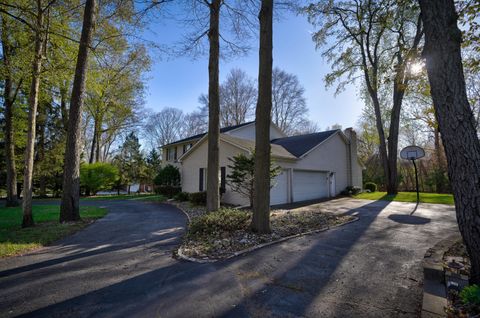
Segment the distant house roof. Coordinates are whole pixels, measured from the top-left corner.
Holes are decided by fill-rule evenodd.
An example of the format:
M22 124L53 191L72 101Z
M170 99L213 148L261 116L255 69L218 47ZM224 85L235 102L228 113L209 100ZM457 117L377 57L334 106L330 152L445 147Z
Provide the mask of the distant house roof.
M205 133L203 133L192 136L170 143L164 146L167 146L179 143L196 140L201 138L206 135L206 131ZM248 122L237 125L225 127L220 129L220 133L225 133L251 124L255 122L253 121L249 122Z
M272 144L279 145L286 149L289 152L297 157L300 157L325 140L340 130L339 129L315 133L282 138L275 139L271 141Z

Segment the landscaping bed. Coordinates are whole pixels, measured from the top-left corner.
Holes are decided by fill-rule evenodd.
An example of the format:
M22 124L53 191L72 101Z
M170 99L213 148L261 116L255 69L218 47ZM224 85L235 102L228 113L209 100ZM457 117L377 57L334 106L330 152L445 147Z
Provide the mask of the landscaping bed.
M245 210L223 207L217 212L207 214L204 207L193 206L189 203L184 203L175 202L176 205L189 215L190 221L189 227L183 243L179 249L179 254L188 258L200 260L214 260L227 258L260 245L266 244L294 236L316 231L320 231L352 221L356 217L323 212L319 208L307 210L271 210L271 234L257 234L250 231L249 227L252 214L250 210Z
M468 285L469 276L471 265L463 240L459 239L449 246L443 256L443 265L445 276L447 295L447 303L446 312L448 317L480 317L480 287L476 285Z

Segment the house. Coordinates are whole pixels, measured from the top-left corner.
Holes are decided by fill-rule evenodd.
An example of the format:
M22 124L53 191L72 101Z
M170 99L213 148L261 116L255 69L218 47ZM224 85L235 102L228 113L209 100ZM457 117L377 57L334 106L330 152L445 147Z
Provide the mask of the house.
M356 133L350 128L344 130L333 130L303 135L287 137L273 122L270 127L271 149L271 156L275 163L281 167L281 174L272 180L271 199L271 205L281 204L332 197L336 196L348 186L362 186L362 167L357 160L357 144ZM207 149L208 145L207 134L200 134L171 143L163 147L163 165L170 164L178 167L181 172L181 180L182 190L186 192L197 192L206 190ZM220 129L219 154L220 169L219 174L221 187L226 190L222 197L222 202L237 205L248 205L248 199L230 190L226 177L229 173L230 158L241 152L248 153L255 148L255 122L249 122L239 125Z

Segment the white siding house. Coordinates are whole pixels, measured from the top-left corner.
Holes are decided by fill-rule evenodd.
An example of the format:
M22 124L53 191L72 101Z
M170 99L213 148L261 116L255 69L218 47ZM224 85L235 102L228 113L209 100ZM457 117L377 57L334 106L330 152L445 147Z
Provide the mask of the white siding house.
M357 159L357 144L355 132L350 128L345 131L335 130L299 136L287 137L272 123L271 128L271 140L272 158L282 169L281 174L272 180L271 199L271 205L333 197L337 195L348 186L355 186L362 187L362 168ZM208 142L206 134L202 134L167 145L163 147L164 154L169 153L170 157L165 154L163 164L172 164L180 168L181 174L182 191L189 192L206 191L206 175ZM229 159L239 153L249 153L255 148L255 126L253 122L238 126L225 128L221 130L219 147L220 167L219 175L221 186L225 188L225 192L222 196L222 202L237 205L247 205L249 199L231 190L225 177L230 173L228 166L232 164ZM184 152L186 144L192 144ZM171 155L172 151L176 151L176 155Z

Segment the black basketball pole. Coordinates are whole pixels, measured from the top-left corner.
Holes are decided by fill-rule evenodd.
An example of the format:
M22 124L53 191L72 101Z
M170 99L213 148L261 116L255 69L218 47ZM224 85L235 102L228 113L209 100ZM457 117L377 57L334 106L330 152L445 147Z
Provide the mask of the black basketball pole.
M415 161L415 159L412 159L412 162L414 166L415 172L416 185L417 199L417 206L419 203L419 193L418 176L417 169Z

